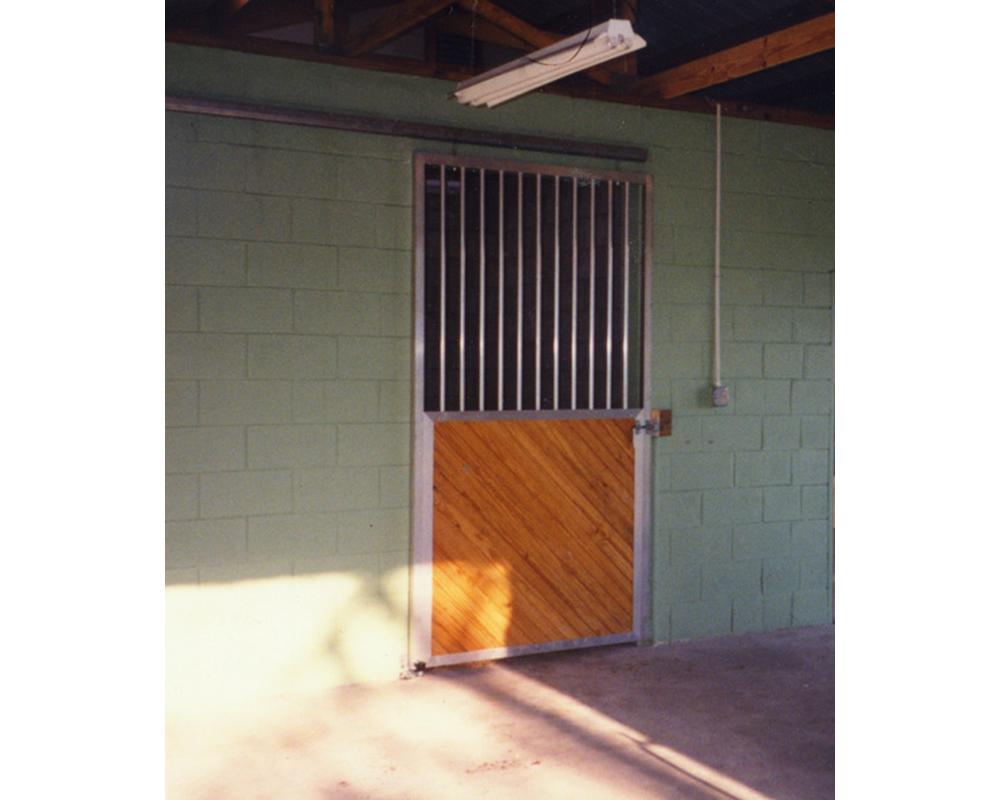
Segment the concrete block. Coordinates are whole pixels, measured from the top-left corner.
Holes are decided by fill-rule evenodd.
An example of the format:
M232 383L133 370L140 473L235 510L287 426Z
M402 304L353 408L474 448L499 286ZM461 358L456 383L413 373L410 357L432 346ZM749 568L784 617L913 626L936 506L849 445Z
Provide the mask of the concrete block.
M711 304L713 299L713 285L712 270L706 266L698 267L681 267L669 266L656 271L653 289L653 300L655 304L672 303Z
M738 341L771 342L792 342L792 309L782 308L754 307L736 307L734 311L734 339Z
M377 415L380 411L379 398L379 383L372 381L339 381L298 381L293 386L293 416L295 422L332 423L367 422L371 423L379 421Z
M173 569L246 560L246 524L244 519L218 519L167 523L165 552L166 556L166 568Z
M735 378L761 378L763 374L762 369L763 362L762 357L763 348L761 344L749 342L724 342L722 348L723 382ZM704 369L701 375L710 374L709 369ZM710 361L708 354L709 349L706 345L706 360Z
M802 559L800 566L801 590L809 592L821 591L825 594L829 587L829 575L828 560L824 557Z
M833 267L832 238L795 234L732 229L724 226L722 237L723 267L730 266L746 269L779 270L828 273ZM711 260L714 243L711 231L708 231L709 243L708 254L702 258Z
M221 240L167 237L165 248L165 261L166 281L167 285L197 285L244 286L246 276L244 243Z
M735 477L737 486L762 486L791 484L791 461L790 454L785 452L752 452L750 453L736 453L735 458Z
M654 447L658 459L664 458L663 464L666 468L671 453L700 451L702 447L701 440L701 420L698 416L684 415L673 417L673 429L670 437L659 437L654 440ZM664 490L669 489L669 472L665 469L657 471L657 476L664 481L657 488Z
M807 345L805 349L805 378L810 379L832 379L834 375L834 357L832 345Z
M763 302L764 306L801 306L804 298L803 273L796 271L780 271L768 270L761 273L761 279Z
M756 379L750 380L736 379L729 384L730 394L730 402L728 407L733 415L751 416L764 414L765 392L765 381ZM724 373L723 380L728 381Z
M336 289L339 284L339 256L337 248L323 245L261 242L247 244L247 284L251 286L283 288Z
M787 595L799 589L800 575L800 562L794 558L766 558L763 563L763 592L766 596L777 595Z
M252 148L246 164L246 183L248 192L271 195L285 195L298 197L333 198L337 194L338 180L338 157L321 153L261 148Z
M165 445L166 469L167 473L188 473L241 470L245 467L244 431L240 427L195 427L193 428L167 428Z
M288 379L293 380L334 378L337 373L337 343L335 339L321 336L279 335L252 335L247 337L248 349L248 370L250 379Z
M284 381L204 381L200 386L199 418L202 425L227 425L278 424L291 422L291 383Z
M390 423L380 423L375 425L339 424L339 443L338 464L342 466L399 465L410 463L410 426L406 424Z
M363 337L353 337L343 336L338 339L339 377L345 379L400 380L408 380L412 373L412 344L409 338Z
M697 601L701 599L701 566L696 563L666 564L662 569L658 569L655 577L656 591L669 603Z
M832 342L833 332L833 313L831 309L819 308L801 308L795 310L794 323L794 337L796 341L801 342L827 344Z
M411 503L411 466L384 466L379 468L379 505L383 508L409 508Z
M301 290L295 292L295 330L300 333L327 335L378 335L381 331L381 295L370 293L333 292Z
M706 270L705 264L712 264L714 260L714 230L710 227L679 225L673 225L675 248L675 260L678 265L691 266ZM733 251L723 246L722 261L723 268L734 265L727 260L727 254Z
M288 290L251 288L223 288L203 287L199 289L200 299L200 321L202 330L217 332L262 333L291 333L293 320L292 292Z
M410 422L413 411L413 389L410 381L383 381L378 383L378 417L381 422ZM348 422L358 420L343 420Z
M305 243L317 245L334 245L344 243L338 241L332 222L336 211L335 201L307 198L290 198L291 226L290 237L285 237L296 243ZM367 239L371 240L374 235L369 226ZM364 237L366 229L362 229L359 233Z
M411 202L412 184L412 172L409 164L402 161L351 156L339 160L340 179L337 186L339 199L355 202L400 205L407 205Z
M834 302L834 283L832 274L803 274L804 286L804 305L827 308L832 306Z
M785 379L769 379L764 382L764 413L770 415L790 414L792 410L791 399L791 389L792 381Z
M714 225L715 194L713 189L683 188L657 185L653 213L654 223L657 229L671 225L687 227L703 226L709 228ZM725 197L723 201L725 207L726 203Z
M763 599L764 613L764 627L767 631L790 627L792 623L791 607L792 603L792 592L784 593L765 594Z
M165 514L166 520L190 520L198 517L198 480L196 475L171 475L167 474L165 482Z
M681 490L729 487L733 486L733 455L728 453L674 453L671 458L671 474L670 483L671 489Z
M702 522L702 493L698 491L671 491L657 494L654 499L654 517L656 525L658 531L665 530L669 527L691 527L700 526Z
M675 342L711 342L713 334L712 306L687 304L671 304L660 309L660 313L664 313L669 320L670 339Z
M412 255L409 251L350 247L342 247L340 251L341 281L340 289L359 292L382 292L408 294L412 293L413 275Z
M403 294L380 294L379 310L380 324L379 333L385 336L404 337L412 335L413 329L413 301L411 296Z
M692 603L677 603L671 606L671 638L675 641L725 635L731 632L732 622L732 603L727 597Z
M246 561L239 563L220 564L204 566L199 568L199 578L202 585L214 583L228 584L246 581L256 581L280 577L289 577L293 574L292 563L287 559L280 559L271 561L261 562Z
M376 247L394 248L382 238L386 235L379 230L382 207L349 202L338 201L332 204L329 220L331 241L339 246Z
M763 446L765 450L797 450L800 445L800 418L795 416L765 416L763 420Z
M813 234L826 235L834 236L835 230L835 203L830 200L813 200L809 206L809 232Z
M248 546L249 558L255 561L281 559L291 560L328 557L337 554L338 524L339 515L332 513L304 513L251 517L248 521Z
M317 468L298 470L295 474L295 510L301 512L326 511L338 511L379 507L379 476L377 468Z
M722 278L721 291L722 303L728 306L757 306L766 301L763 291L763 272L756 270L744 270L727 270Z
M412 245L412 208L405 206L397 206L379 205L375 207L375 246L380 248L394 250L409 250ZM367 241L358 243L367 245Z
M802 517L807 520L828 520L830 515L829 496L829 486L825 484L814 486L802 486Z
M722 214L727 226L737 229L783 233L808 234L810 225L808 202L798 198L733 192L723 193Z
M290 202L285 198L229 192L203 191L198 194L198 236L249 241L287 241L290 234Z
M286 513L292 511L292 480L290 471L243 471L223 473L203 473L200 478L200 505L202 518L228 517Z
M165 137L168 142L185 142L198 140L195 119L193 115L184 114L173 112L167 112L165 115Z
M797 520L801 518L801 494L798 486L790 486L786 487L765 487L763 491L764 495L764 522Z
M710 359L707 342L676 342L668 341L663 343L655 342L654 349L657 360L672 377L699 377L703 379L710 374Z
M167 185L200 189L213 189L235 191L244 190L246 183L246 161L248 149L230 144L189 141L172 141L168 139L165 151L165 176Z
M807 415L801 417L802 440L802 448L828 449L831 445L831 439L830 432L831 420L829 415Z
M761 521L762 505L762 491L758 488L740 488L736 489L714 489L705 491L703 501L703 521L705 525L712 526L756 522Z
M674 565L688 562L729 561L732 557L732 528L724 526L710 528L694 527L669 529L669 563Z
M738 634L764 631L763 606L763 598L759 595L736 596L733 600L733 633Z
M702 422L703 447L707 450L735 451L740 450L759 450L762 444L761 421L760 417L731 415L705 417ZM691 488L709 488L707 487L687 487Z
M764 345L764 377L769 378L801 378L803 374L803 358L804 354L803 345L799 344L779 344L775 343Z
M786 522L767 522L741 525L735 526L733 533L733 548L734 558L738 560L743 559L770 558L788 555L791 541L790 524Z
M790 125L764 125L761 132L761 154L769 158L809 162L813 164L834 164L834 131Z
M761 560L745 560L741 561L705 563L702 567L702 599L708 599L759 594L761 590Z
M193 381L171 381L167 380L165 386L165 413L166 427L192 426L197 424L197 383Z
M165 330L170 331L198 331L198 314L197 289L190 287L168 285L165 289Z
M167 379L219 379L244 377L246 360L246 338L239 335L190 333L167 333L165 359Z
M409 518L408 509L379 509L342 512L338 515L338 552L346 554L369 553L381 553L391 548L406 547L409 541Z
M165 232L167 236L194 236L198 234L198 193L194 190L167 187L165 191Z
M198 575L199 571L196 566L191 568L165 569L165 586L169 587L173 586L198 585L199 581Z
M803 558L825 556L828 551L830 526L828 520L818 520L814 521L799 521L792 524L792 554Z
M792 464L794 484L822 484L826 485L829 481L829 469L828 452L824 450L802 450L793 454Z
M337 431L334 425L280 425L276 426L255 426L247 428L247 464L250 469L305 468L337 465Z
M794 626L828 624L831 620L831 613L828 593L824 591L800 591L793 594L792 611L792 621Z
M791 401L792 405L792 412L796 414L828 414L832 409L833 384L828 380L797 380L792 383Z
M835 236L812 236L809 243L810 260L803 268L808 270L830 273L835 269Z

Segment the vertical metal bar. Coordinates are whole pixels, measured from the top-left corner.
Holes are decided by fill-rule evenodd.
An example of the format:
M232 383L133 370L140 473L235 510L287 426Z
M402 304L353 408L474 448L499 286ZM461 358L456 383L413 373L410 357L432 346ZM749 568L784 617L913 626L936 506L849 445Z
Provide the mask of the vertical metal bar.
M589 401L588 408L593 410L595 403L594 391L595 375L594 361L595 353L595 311L594 306L595 298L596 260L596 243L595 239L596 217L595 203L596 197L596 181L591 179L590 216L590 262L589 301Z
M613 216L613 182L609 177L608 185L607 233L608 241L607 280L607 302L606 361L606 408L612 408L611 388L612 384L612 330L613 308L613 228L612 224Z
M425 411L425 377L426 291L425 274L426 266L425 233L427 196L426 173L428 166L426 157L417 157L414 164L416 189L413 233L414 249L413 319L414 355L413 435L414 475L412 486L412 569L410 585L410 605L408 665L427 660L431 654L432 570L433 549L432 534L433 512L433 442L434 424Z
M573 177L573 198L572 255L573 263L572 286L571 352L571 408L577 409L577 334L578 312L578 232L577 228L578 212L578 179Z
M630 235L629 226L629 198L631 185L625 181L624 203L623 252L624 273L623 278L623 330L622 351L623 367L622 390L622 400L624 409L629 407L628 379L629 339L629 288L630 256L629 239Z
M516 381L517 395L516 406L517 410L522 410L523 368L523 232L523 173L518 171L518 298L517 321L517 377Z
M447 410L445 404L445 350L446 340L445 336L446 314L446 246L445 242L446 194L446 183L445 166L442 162L440 169L440 260L440 306L439 357L440 365L439 388L439 409L443 411Z
M553 176L555 193L554 198L554 307L553 330L553 382L554 386L553 401L553 408L557 409L559 405L559 382L558 378L559 368L559 189L559 176Z
M465 179L466 169L463 165L460 170L460 310L459 349L459 410L465 411L465 351L466 337L465 333L466 321L465 307L466 299L466 253L465 230Z
M503 397L504 336L504 171L499 169L498 177L499 200L498 221L498 337L498 410L504 410Z
M542 197L541 188L542 177L539 172L536 176L536 282L536 325L535 348L535 366L536 370L535 387L536 391L535 406L536 411L541 408L541 343L542 327L541 323L542 315L542 287L541 274L542 266L541 243L541 201Z
M480 168L479 202L480 214L479 225L480 237L479 241L480 263L479 286L479 380L479 411L485 410L485 267L486 263L485 244L485 169Z

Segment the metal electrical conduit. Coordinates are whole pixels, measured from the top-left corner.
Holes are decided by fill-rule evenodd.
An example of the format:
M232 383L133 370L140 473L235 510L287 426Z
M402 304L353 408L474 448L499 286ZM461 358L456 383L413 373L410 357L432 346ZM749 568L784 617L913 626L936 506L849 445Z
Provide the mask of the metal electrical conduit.
M253 104L186 96L166 95L166 110L181 113L189 113L332 129L444 142L573 155L619 161L644 162L648 160L648 149L639 147L520 134L462 128L365 116L359 116L315 110Z

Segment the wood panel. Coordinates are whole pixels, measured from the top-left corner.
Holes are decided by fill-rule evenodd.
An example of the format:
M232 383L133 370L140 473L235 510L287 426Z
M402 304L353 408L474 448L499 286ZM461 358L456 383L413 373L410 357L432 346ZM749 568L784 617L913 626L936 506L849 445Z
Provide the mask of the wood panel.
M434 492L432 654L441 655L632 632L634 485L633 419L616 419L458 421L436 422L434 438Z

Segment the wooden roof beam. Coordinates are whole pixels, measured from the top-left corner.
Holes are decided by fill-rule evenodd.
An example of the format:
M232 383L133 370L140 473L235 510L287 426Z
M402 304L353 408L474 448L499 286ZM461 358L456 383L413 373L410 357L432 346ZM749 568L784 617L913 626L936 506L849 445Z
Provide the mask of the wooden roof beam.
M672 99L782 64L834 48L834 13L829 13L704 57L685 63L638 81L635 85L639 93Z
M488 0L458 0L458 5L490 22L513 35L534 49L541 49L557 42L564 37L537 28L522 19L511 14ZM605 85L616 84L616 78L611 71L603 67L592 67L583 74Z
M312 0L220 0L214 7L214 18L219 32L228 35L247 35L295 24L311 21L314 13Z
M356 56L371 52L408 31L452 4L455 0L404 0L406 1L389 9L365 28L354 34L349 34L344 44L344 53L349 56Z

